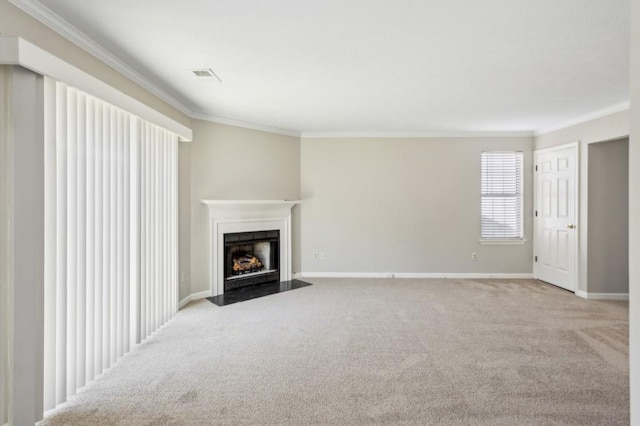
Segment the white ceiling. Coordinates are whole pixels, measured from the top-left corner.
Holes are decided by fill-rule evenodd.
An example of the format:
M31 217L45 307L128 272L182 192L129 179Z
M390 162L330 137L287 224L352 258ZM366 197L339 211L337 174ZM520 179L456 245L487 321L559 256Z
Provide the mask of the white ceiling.
M237 0L39 0L44 5L148 80L144 83L193 117L234 120L310 134L329 133L404 134L478 132L518 132L544 129L601 111L617 109L629 100L629 0ZM211 67L223 80L196 78L190 70ZM33 0L18 0L14 3L33 3Z

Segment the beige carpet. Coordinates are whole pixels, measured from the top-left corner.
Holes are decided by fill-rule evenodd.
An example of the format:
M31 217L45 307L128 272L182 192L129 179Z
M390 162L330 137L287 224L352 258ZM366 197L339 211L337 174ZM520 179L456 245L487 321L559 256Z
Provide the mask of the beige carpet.
M555 287L532 280L491 280L311 279L313 286L219 308L206 300L194 302L132 353L58 409L49 413L43 425L64 425L347 424L521 425L532 424L612 425L629 423L628 362L628 306L626 302L587 301Z

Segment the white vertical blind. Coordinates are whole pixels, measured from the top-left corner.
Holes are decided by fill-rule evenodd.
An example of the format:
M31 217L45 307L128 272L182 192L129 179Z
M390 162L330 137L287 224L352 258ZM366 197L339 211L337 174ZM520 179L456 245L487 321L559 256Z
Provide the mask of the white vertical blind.
M523 153L512 151L491 151L482 153L481 200L481 239L523 239Z
M47 134L45 208L49 214L45 227L46 306L45 353L45 409L52 409L108 368L129 350L172 317L177 308L177 193L176 170L178 136L75 89L46 79L46 130Z
M140 308L135 314L140 317L139 339L143 339L171 318L177 310L178 277L177 266L177 168L177 136L149 123L140 123L135 132L139 132L140 146L133 151L133 158L140 158L136 163L140 167L133 172L134 181L139 180L140 195L132 199L133 206L139 205L138 213L140 220L135 224L140 239L131 244L129 249L135 254L129 259L139 259L135 272L131 274L139 277L140 286L130 293Z

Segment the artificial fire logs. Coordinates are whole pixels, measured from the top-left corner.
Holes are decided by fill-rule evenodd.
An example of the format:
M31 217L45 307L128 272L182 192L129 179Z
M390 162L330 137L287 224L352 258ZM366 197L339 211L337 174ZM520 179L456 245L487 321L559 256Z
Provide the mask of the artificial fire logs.
M262 269L263 265L257 257L252 254L245 254L233 258L233 270L235 274L242 274L251 272L255 272Z

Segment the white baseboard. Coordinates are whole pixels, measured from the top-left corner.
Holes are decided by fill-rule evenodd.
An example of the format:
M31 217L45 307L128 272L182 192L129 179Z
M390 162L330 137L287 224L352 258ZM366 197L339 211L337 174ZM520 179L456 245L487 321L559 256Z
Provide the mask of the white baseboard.
M293 279L308 278L389 278L405 279L407 278L420 279L430 278L459 279L529 279L533 278L533 274L522 273L520 274L496 273L491 274L483 273L375 273L365 272L361 273L349 272L333 272L329 273L321 272L300 272L291 274ZM191 294L180 301L179 306L179 310L192 301L205 298L210 296L211 292L209 290ZM611 298L610 300L624 300ZM589 298L595 298L590 296Z
M461 279L533 279L533 273L395 273L393 278L438 278Z
M185 306L190 302L194 300L202 299L210 296L211 294L210 290L206 290L206 291L199 292L197 293L193 293L181 300L179 304L179 309L181 309Z
M580 297L587 299L594 300L607 300L628 301L629 299L629 293L592 293L581 291L576 291L575 294Z
M295 274L296 278L415 278L419 279L424 278L439 278L462 279L485 279L489 278L500 279L529 279L533 278L533 273L519 273L515 274L509 273L357 273L331 272L327 273L323 272L303 272Z
M298 274L301 278L392 278L392 274L388 273L348 273L344 272L338 273L308 272L302 272Z

